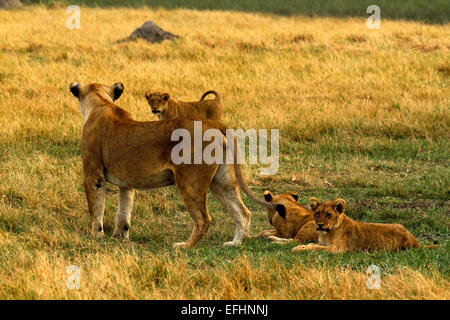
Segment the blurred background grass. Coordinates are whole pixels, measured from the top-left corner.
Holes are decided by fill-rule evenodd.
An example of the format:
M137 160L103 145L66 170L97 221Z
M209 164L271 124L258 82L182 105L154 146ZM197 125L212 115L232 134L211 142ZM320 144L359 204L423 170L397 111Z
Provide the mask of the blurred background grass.
M255 0L223 0L219 1L211 0L137 0L133 1L115 0L106 0L78 1L64 1L65 4L80 4L84 6L99 7L125 7L136 8L146 6L154 8L159 8L174 9L181 8L199 10L217 10L251 12L276 14L279 15L297 15L331 17L367 17L366 8L371 5L376 4L381 8L381 14L382 18L401 20L410 20L421 21L429 23L447 23L450 18L450 5L449 1L443 0L423 1L419 0L404 0L400 1L382 0L375 1L365 0L291 0L277 1ZM52 5L62 2L49 0L23 0L23 4L48 4Z

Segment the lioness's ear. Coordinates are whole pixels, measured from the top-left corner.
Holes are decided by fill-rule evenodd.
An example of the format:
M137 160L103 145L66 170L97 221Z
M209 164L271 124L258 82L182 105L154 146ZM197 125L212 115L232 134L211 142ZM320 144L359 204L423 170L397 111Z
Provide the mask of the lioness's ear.
M70 90L73 95L78 98L79 98L80 92L80 88L81 84L80 83L72 82L70 85Z
M151 98L152 94L151 92L147 91L145 94L145 96L147 100Z
M113 84L113 101L117 100L122 94L124 90L124 85L120 82Z
M271 192L269 190L265 190L264 193L264 197L267 202L271 202L273 198L273 196Z
M311 197L309 200L309 205L312 210L315 210L318 206L320 203L319 199L315 197Z
M334 206L337 212L342 213L345 211L346 205L346 204L345 200L341 199L336 199L333 203Z
M297 192L293 191L290 191L290 195L294 198L295 201L298 201L299 196Z
M163 93L165 94L162 94L162 98L164 101L168 101L170 97L171 96L167 93Z
M282 204L277 204L275 208L275 209L284 220L286 217L286 207Z

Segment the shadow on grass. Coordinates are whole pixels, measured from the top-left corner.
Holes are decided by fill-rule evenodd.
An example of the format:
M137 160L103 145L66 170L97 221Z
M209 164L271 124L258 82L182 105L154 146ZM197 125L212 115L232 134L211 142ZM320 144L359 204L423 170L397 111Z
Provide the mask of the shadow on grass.
M400 1L384 0L292 0L277 1L257 0L140 0L133 1L119 0L96 0L88 1L84 0L78 1L74 0L69 3L93 7L132 7L136 8L146 6L154 8L164 8L169 9L182 8L200 10L217 10L251 12L264 13L287 16L294 15L336 17L357 17L366 18L370 15L366 12L368 6L375 4L379 6L381 10L381 19L407 20L422 21L428 23L440 24L449 22L450 14L450 1L446 0L435 0L431 1L415 0L404 0ZM56 2L49 0L23 0L23 4L47 4ZM64 1L69 5L68 0Z

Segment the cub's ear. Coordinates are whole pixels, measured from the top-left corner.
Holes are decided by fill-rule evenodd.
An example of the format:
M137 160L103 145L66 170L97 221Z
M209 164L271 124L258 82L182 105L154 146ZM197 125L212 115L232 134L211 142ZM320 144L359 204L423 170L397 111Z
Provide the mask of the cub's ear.
M319 199L315 197L311 197L309 200L309 205L312 210L314 210L318 207L320 203Z
M341 199L336 199L333 203L334 208L335 206L336 211L340 213L340 214L344 212L346 208L346 204L345 200Z
M73 95L78 98L79 98L80 94L80 88L81 84L80 83L72 82L70 85L70 90Z
M267 202L271 202L273 200L273 196L271 192L269 190L265 190L264 193L264 198Z
M275 209L283 219L286 219L286 207L282 204L277 204L275 208Z
M147 91L145 94L145 96L147 100L151 98L152 94L150 91Z
M113 101L117 100L122 94L124 90L124 85L120 82L113 84Z
M297 192L293 191L291 191L289 192L292 197L293 197L295 201L298 201L299 196Z
M167 93L163 93L162 95L162 99L165 101L168 101L170 97L171 96Z

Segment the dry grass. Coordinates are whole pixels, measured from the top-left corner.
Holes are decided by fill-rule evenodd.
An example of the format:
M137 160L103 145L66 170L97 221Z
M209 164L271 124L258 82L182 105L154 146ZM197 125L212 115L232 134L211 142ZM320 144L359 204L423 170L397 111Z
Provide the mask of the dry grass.
M220 268L212 267L192 268L182 254L176 259L171 259L165 255L147 255L140 257L130 254L100 254L92 255L89 260L78 262L84 267L81 271L82 286L80 290L66 290L67 276L66 269L72 262L60 256L55 256L42 252L37 252L31 257L24 250L16 250L14 259L2 265L2 285L0 291L0 299L8 299L13 297L17 299L196 299L367 299L449 299L449 281L441 278L438 272L432 270L426 276L409 268L399 268L394 274L381 275L381 289L372 291L366 287L367 275L347 268L308 268L300 263L292 268L288 269L275 259L262 267L255 268L245 256L238 258L229 266Z
M276 190L298 187L303 191L301 201L318 192L329 197L339 194L358 200L367 193L410 201L418 197L444 200L448 195L448 145L450 118L449 60L450 26L383 20L381 31L367 30L363 19L289 17L233 12L151 9L82 9L82 30L66 30L66 9L56 6L51 11L39 6L9 12L0 11L0 226L0 299L109 299L174 299L193 298L218 299L449 299L448 250L420 251L395 255L348 255L341 259L325 255L292 255L288 248L274 248L261 242L252 242L243 249L222 249L219 245L233 233L232 221L217 204L212 202L214 224L204 242L191 253L173 253L170 244L188 237L191 226L179 196L173 189L161 189L148 194L138 193L133 217L132 242L124 244L111 239L95 240L88 236L87 208L81 184L81 165L79 148L82 120L76 101L69 93L68 86L71 81L111 83L122 81L126 89L118 103L141 120L154 120L142 95L146 89L161 89L182 100L198 99L207 89L216 89L224 96L225 122L235 128L280 128L282 159L280 175L266 178L254 177L251 181L261 187ZM448 237L448 207L432 208L411 219L402 211L392 218L408 224L426 240L429 234L441 240ZM183 38L177 41L151 45L143 41L115 44L148 19ZM364 271L373 261L387 265L380 291L366 289ZM68 291L66 268L72 264L82 266L82 291ZM106 233L110 235L117 201L110 187L105 218ZM254 230L266 229L268 225L260 209L251 207L254 214ZM369 211L374 219L390 221L383 211ZM325 258L336 262L324 265ZM388 157L397 153L401 159Z

